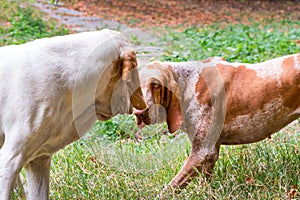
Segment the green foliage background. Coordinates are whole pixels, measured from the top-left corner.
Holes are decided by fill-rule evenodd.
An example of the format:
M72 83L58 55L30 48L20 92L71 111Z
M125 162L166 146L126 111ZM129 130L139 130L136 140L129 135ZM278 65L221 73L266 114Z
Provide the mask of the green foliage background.
M20 6L20 3L11 2L7 1L1 2L0 0L0 25L3 24L0 27L0 46L12 44L19 44L36 39L45 37L49 37L57 35L61 35L69 33L68 29L67 29L62 26L57 25L53 20L43 21L43 14L35 10L29 6L27 7ZM24 1L21 5L26 4Z
M162 60L173 61L201 60L209 57L218 56L225 57L227 61L250 63L260 62L277 57L300 52L299 38L300 34L300 21L286 21L274 22L267 20L266 21L256 22L250 25L237 24L229 25L224 25L216 24L199 28L190 27L180 32L173 31L171 30L163 39L168 45L166 54L162 58Z

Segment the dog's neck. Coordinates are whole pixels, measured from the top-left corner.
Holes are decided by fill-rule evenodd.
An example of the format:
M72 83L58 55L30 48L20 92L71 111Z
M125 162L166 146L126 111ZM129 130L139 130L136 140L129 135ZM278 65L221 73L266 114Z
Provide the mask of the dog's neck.
M191 125L189 120L187 116L192 116L194 112L196 108L191 107L194 105L198 105L197 101L197 95L195 92L196 84L203 69L203 67L200 62L196 61L190 61L188 62L174 62L166 63L171 69L172 73L176 82L177 82L180 92L182 101L180 102L182 109L182 114L184 119L181 128L183 131L190 132L195 132L195 130L187 130L190 129L194 129L195 127Z

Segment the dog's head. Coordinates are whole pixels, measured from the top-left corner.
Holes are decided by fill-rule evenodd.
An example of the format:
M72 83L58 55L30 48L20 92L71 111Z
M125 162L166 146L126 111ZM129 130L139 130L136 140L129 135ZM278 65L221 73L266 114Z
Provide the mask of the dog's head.
M103 82L98 84L98 90L100 91L102 86L103 88L106 83L107 87L105 93L107 97L104 97L105 101L109 102L110 106L105 111L102 102L96 100L96 108L97 116L99 120L105 120L109 118L118 114L132 113L132 107L139 109L145 109L146 107L140 85L140 81L138 72L137 65L136 55L133 49L128 48L124 49L119 59L112 63L107 72L109 74L110 80L107 80L108 83ZM100 98L103 99L103 97Z
M144 95L147 106L147 109L143 110L136 110L135 112L137 125L142 128L146 123L146 125L158 123L165 121L167 121L169 131L172 133L179 129L182 123L182 119L181 108L180 104L181 100L179 88L174 78L171 67L158 62L154 62L149 64L144 68L140 72L140 77L142 90Z

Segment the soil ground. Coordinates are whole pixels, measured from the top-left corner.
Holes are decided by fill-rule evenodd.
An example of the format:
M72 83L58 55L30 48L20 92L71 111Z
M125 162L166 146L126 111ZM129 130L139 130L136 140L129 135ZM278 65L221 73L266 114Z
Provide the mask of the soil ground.
M115 1L111 0L79 0L68 4L68 6L80 11L84 12L88 15L96 15L104 19L114 20L132 27L150 27L175 26L200 26L204 24L215 23L241 23L246 24L255 21L259 22L265 19L274 20L300 20L300 0L295 0L293 1L271 0L260 1L254 0L185 0L129 0Z

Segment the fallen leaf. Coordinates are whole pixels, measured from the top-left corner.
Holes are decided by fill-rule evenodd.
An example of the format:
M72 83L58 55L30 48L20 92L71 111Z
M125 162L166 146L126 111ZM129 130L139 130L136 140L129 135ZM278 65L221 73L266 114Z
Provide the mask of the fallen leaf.
M88 159L93 162L96 163L96 157L94 156L89 156Z
M255 182L256 181L252 178L248 176L245 180L246 184L251 185L253 185Z
M288 194L288 199L295 199L297 195L298 189L298 187L294 185L293 184Z

